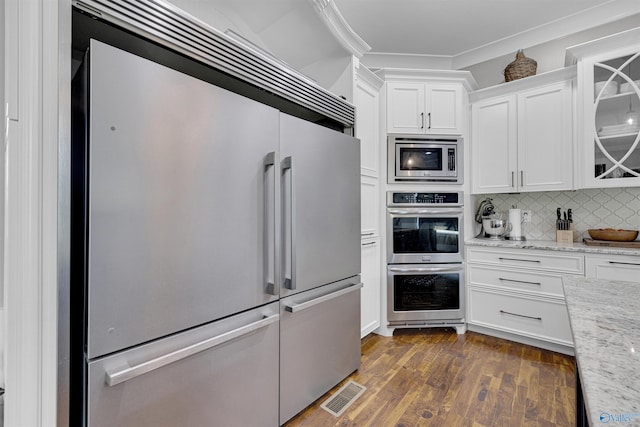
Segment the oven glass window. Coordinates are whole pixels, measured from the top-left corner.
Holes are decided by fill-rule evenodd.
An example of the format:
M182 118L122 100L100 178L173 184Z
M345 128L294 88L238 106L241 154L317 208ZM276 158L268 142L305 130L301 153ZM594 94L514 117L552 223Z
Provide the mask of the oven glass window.
M393 253L398 254L427 253L459 253L459 219L450 217L401 217L393 219Z
M460 309L460 294L459 274L452 273L450 274L427 274L405 275L397 275L393 277L394 282L393 291L394 311L412 311L441 310Z
M408 171L414 170L423 171L442 171L442 148L417 148L400 147L400 169Z

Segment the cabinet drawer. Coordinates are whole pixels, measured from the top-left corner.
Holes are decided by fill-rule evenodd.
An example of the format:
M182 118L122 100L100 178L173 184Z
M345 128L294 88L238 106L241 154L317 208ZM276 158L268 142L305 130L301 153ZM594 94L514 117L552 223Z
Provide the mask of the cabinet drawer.
M523 268L574 274L584 274L584 256L568 254L561 252L556 252L552 253L539 251L526 251L528 250L516 251L489 250L478 248L469 248L467 251L467 259L469 263L477 263L485 265L495 265L505 267Z
M473 266L469 266L469 272L468 276L470 285L485 285L511 290L528 292L543 295L549 295L564 298L564 294L561 275L538 272L529 272L520 270L500 269L491 267Z
M586 276L591 277L608 280L614 280L640 282L640 257L634 256L612 256L586 255Z
M538 339L557 343L573 347L571 330L566 306L562 301L540 300L523 296L515 296L496 293L489 290L469 288L469 322L478 325Z

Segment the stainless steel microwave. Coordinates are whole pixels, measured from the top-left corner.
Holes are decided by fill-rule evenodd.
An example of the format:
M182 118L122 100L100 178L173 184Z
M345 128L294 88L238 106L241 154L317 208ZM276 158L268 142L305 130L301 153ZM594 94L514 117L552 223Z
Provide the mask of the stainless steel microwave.
M438 137L425 137L402 135L388 135L388 183L395 183L420 181L459 184L463 182L462 163L462 138Z

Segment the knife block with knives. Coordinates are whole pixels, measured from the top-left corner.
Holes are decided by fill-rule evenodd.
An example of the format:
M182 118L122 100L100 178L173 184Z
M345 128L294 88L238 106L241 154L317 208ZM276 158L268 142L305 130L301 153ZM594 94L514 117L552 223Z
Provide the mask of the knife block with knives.
M557 213L556 228L556 242L561 243L572 243L574 236L574 229L572 217L572 211L570 208L561 215L561 208L557 208L556 215Z

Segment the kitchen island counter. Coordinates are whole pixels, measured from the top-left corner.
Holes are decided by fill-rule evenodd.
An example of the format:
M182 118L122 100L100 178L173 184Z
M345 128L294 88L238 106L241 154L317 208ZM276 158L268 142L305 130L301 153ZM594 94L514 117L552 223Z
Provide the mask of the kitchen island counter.
M595 254L622 255L640 256L640 249L613 247L591 246L585 244L581 242L565 243L561 243L551 240L531 240L523 241L501 240L496 240L481 238L475 238L465 241L465 245L470 246L505 248L543 250L573 252Z
M640 425L640 301L636 296L640 289L640 283L594 279L575 276L563 276L563 283L573 338L579 382L577 411L581 413L583 405L591 425L606 423L613 425Z

